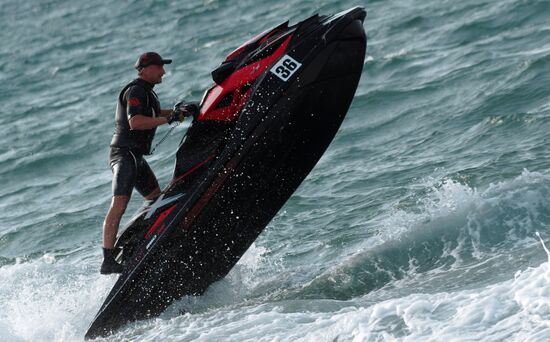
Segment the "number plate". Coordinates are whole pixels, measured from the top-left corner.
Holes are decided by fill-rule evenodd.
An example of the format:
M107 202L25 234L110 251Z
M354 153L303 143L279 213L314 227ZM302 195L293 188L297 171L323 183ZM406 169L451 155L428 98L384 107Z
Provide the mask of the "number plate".
M280 78L281 80L286 81L300 68L302 64L298 62L294 59L288 55L284 55L271 69L270 71Z

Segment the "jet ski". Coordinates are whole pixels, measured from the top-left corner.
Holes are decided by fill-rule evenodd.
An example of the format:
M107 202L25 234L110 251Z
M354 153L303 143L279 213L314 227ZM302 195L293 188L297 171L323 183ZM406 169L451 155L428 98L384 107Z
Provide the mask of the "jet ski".
M354 96L362 71L366 49L366 37L363 25L366 14L364 8L356 7L331 16L315 15L292 26L287 22L259 34L235 50L212 72L213 84L206 92L200 104L200 110L177 149L173 178L157 200L143 206L124 228L116 243L124 269L87 331L85 338L107 336L129 322L159 316L170 304L186 295L202 295L209 286L227 274L298 187L319 160L340 127Z

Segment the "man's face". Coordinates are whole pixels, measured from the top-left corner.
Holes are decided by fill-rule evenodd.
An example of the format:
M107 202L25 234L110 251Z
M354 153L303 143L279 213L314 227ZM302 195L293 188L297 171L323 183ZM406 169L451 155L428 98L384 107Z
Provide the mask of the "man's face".
M162 82L162 78L165 73L164 67L161 65L149 65L143 69L141 74L144 79L149 82L154 84L158 84Z

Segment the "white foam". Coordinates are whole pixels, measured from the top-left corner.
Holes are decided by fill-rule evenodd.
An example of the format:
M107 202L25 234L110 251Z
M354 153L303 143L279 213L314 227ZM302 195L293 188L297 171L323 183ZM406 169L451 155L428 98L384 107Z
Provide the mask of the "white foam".
M535 233L536 235L539 239L545 252L546 252L548 259L549 264L550 262L550 252L546 246L539 232L537 230Z
M257 247L254 242L225 278L217 282L212 284L202 296L188 296L183 298L175 303L165 311L161 317L166 318L175 317L181 312L200 313L214 308L218 308L226 306L233 306L247 298L250 294L252 290L262 279L254 275L264 260L264 255L268 250L263 246Z
M202 314L176 318L169 321L156 321L154 337L175 340L185 340L208 341L220 339L227 341L441 341L500 341L504 340L529 341L545 341L550 335L550 272L548 262L536 267L527 269L515 278L489 286L465 291L418 294L387 300L371 305L366 304L369 296L347 302L347 307L341 308L334 302L332 311L313 307L314 301L304 302L302 308L293 301L229 309L222 309ZM140 337L145 341L154 341L152 333Z
M390 60L408 55L409 53L409 51L407 49L403 48L402 47L399 51L388 54L383 57L383 59Z
M421 180L419 185L412 188L427 191L421 195L411 194L406 201L415 200L416 204L410 209L401 208L400 202L388 205L386 216L380 221L380 235L364 243L370 249L373 244L378 245L385 242L400 239L402 235L420 231L426 227L428 222L439 222L442 231L449 229L463 220L464 227L456 227L452 229L460 228L459 246L453 250L449 249L445 253L457 257L456 253L464 243L468 242L473 245L473 256L479 259L484 256L479 246L483 243L483 234L502 240L507 240L512 243L525 241L525 237L533 233L546 203L546 195L550 190L550 177L539 173L525 170L514 179L490 184L484 189L480 190L452 179L444 178L440 180L431 177Z
M135 341L178 340L209 341L221 340L228 341L445 341L500 341L504 340L523 341L546 341L550 333L550 271L548 262L536 267L527 269L515 278L501 283L475 289L450 292L415 294L369 304L369 295L345 302L316 300L300 301L287 301L257 305L226 308L164 320L150 321L128 340ZM117 336L127 338L131 329Z
M3 266L0 270L0 327L7 327L0 330L0 341L70 341L81 340L87 328L108 291L115 281L114 277L101 277L97 272L93 272L63 260L56 260L55 255L46 254L42 257L32 261Z
M450 179L436 180L438 179L430 177L421 181L421 188L428 190L427 194L422 197L415 195L410 195L417 203L414 207L415 211L409 211L400 208L400 203L390 204L386 210L388 213L381 223L381 232L384 234L380 242L397 239L401 234L412 230L421 223L448 216L453 214L461 210L465 210L471 207L480 197L477 190L466 185Z

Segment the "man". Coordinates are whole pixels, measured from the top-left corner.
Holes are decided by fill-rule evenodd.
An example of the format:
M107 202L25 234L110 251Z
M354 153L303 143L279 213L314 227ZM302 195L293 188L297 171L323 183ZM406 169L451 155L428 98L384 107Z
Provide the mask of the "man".
M157 126L180 121L191 114L178 104L172 110L160 108L160 104L157 96L153 89L155 85L162 82L162 78L165 73L164 65L173 62L169 59L163 59L157 52L148 52L141 55L135 63L135 67L138 71L138 78L126 85L119 95L115 118L115 131L110 146L110 164L113 174L112 188L113 192L112 201L103 225L103 249L104 259L100 270L100 274L122 273L123 267L115 261L114 246L121 218L127 207L134 186L146 200L153 200L159 196L160 190L157 179L143 156L149 154Z

